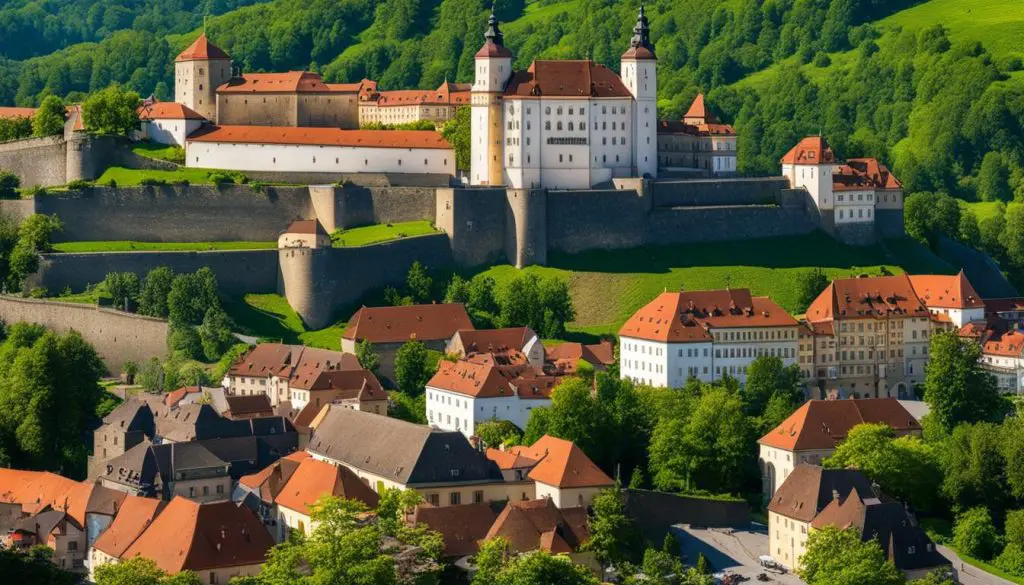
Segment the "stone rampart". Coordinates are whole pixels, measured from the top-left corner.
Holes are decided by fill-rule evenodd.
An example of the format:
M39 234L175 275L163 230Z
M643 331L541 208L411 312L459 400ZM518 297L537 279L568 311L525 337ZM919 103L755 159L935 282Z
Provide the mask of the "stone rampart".
M337 227L348 228L363 225L393 223L423 220L434 221L436 210L436 189L431 187L362 187L354 185L346 185L335 189L335 199L336 203L335 222Z
M432 269L445 269L453 266L452 253L449 239L443 234L416 237L362 247L309 249L305 248L290 248L277 251L280 267L278 292L286 297L292 307L310 328L318 329L329 325L344 312L351 312L355 304L369 292L404 282L409 266L416 260Z
M789 188L788 180L783 177L763 177L765 178L705 179L670 181L657 181L650 183L655 207L709 206L732 205L761 205L778 201L781 190Z
M55 241L94 241L117 240L183 242L208 241L274 241L292 221L315 217L306 187L265 187L260 193L246 185L224 185L219 187L198 185L182 186L112 187L93 187L83 191L35 198L35 212L57 215L64 222L64 230L53 237Z
M549 250L555 250L566 253L573 253L589 249L611 249L636 247L644 244L646 227L648 219L647 202L635 190L599 190L549 191L547 195L547 242Z
M897 238L906 236L905 230L904 215L903 209L876 209L875 223L878 236L882 238Z
M0 143L0 170L11 172L20 177L23 187L62 185L66 183L66 167L67 163L66 144L62 136L36 138Z
M800 210L786 209L778 205L743 206L691 207L653 210L646 220L644 242L649 245L662 245L747 239L799 235L812 232L818 227Z
M504 259L506 254L506 239L508 194L504 188L451 188L437 190L435 222L436 227L448 235L453 259L458 264L464 266L475 266Z
M111 373L118 373L125 361L141 363L151 357L165 358L167 351L168 327L166 321L83 304L70 303L5 296L0 296L0 319L9 324L20 322L37 323L59 332L74 330L93 346Z
M132 272L141 277L157 266L168 266L176 272L193 272L202 267L209 267L216 274L221 292L228 295L239 295L247 293L273 293L277 288L278 265L276 249L261 250L213 251L205 252L163 252L159 251L92 253L64 253L44 254L40 263L40 269L30 281L30 285L44 287L52 294L59 293L69 286L74 291L84 290L87 285L101 282L109 272Z
M22 199L0 200L0 214L1 214L17 222L19 222L23 220L36 212L35 198L29 198L27 199Z

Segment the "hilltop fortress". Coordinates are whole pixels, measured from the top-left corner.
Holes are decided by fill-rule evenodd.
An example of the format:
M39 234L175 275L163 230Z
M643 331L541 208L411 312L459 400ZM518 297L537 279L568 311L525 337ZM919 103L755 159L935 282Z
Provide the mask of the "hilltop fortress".
M143 135L171 143L184 140L187 160L221 161L226 168L243 170L250 179L298 185L291 187L177 185L142 187L101 186L0 203L0 212L22 218L32 213L56 214L65 225L59 241L131 240L156 242L253 241L280 241L281 248L248 251L71 253L47 254L32 284L54 292L96 284L111 270L143 273L160 264L182 271L211 266L226 293L280 292L311 328L323 327L373 289L400 283L414 259L434 268L475 266L490 263L545 264L552 253L804 234L821 229L843 242L862 245L903 234L902 186L883 165L870 158L841 162L822 137L805 138L782 158L783 177L727 178L735 169L735 133L709 113L700 95L682 121L658 121L655 116L656 60L646 17L641 10L619 75L590 61L536 62L526 71L514 72L496 20L492 16L477 58L477 79L472 88L472 166L467 187L454 180L454 151L435 132L346 130L331 117L345 111L323 102L332 92L359 97L361 88L335 87L301 75L286 82L310 90L265 111L289 112L286 126L216 125L210 119L227 115L220 105L256 100L259 112L272 74L230 74L230 59L203 36L177 58L175 103L150 103L143 109ZM55 185L99 176L107 167L176 168L173 164L138 157L119 139L89 136L70 121L64 137L0 143L0 168L17 172L25 184ZM440 233L357 248L331 248L322 237L304 237L310 225L320 234L363 224L431 220ZM384 100L374 86L365 96L413 108L398 95ZM257 162L255 166L231 165L235 157ZM264 84L248 93L222 90Z

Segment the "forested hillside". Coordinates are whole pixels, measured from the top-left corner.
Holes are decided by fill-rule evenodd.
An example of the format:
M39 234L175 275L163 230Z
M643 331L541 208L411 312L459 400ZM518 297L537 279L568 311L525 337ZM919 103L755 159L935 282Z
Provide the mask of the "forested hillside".
M988 197L978 188L984 160L1003 197L1024 195L1024 5L1017 0L659 0L647 6L659 58L659 109L664 117L678 117L697 91L710 92L712 102L741 132L739 170L749 173L777 172L777 158L802 135L822 132L843 156L871 155L886 160L911 191L944 191L965 199ZM145 95L171 96L174 54L194 38L204 13L225 13L208 18L206 32L250 71L308 68L322 72L328 81L378 80L383 88L434 87L446 78L468 82L490 4L484 0L275 0L234 8L253 0L209 0L205 2L140 0L117 5L16 0L5 5L0 14L18 14L20 19L2 19L0 26L28 29L21 42L4 33L0 55L0 104L35 105L49 92L75 99L118 81ZM635 18L636 2L621 0L498 0L496 7L520 68L536 57L592 58L616 68ZM97 43L78 43L42 56L16 60L80 39L98 39Z

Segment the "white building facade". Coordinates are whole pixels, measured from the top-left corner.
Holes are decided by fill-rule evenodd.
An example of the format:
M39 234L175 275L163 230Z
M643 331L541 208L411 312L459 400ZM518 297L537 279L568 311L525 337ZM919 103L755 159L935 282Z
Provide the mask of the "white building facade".
M779 357L785 366L798 362L798 322L767 297L752 297L747 289L724 290L664 293L633 315L620 331L620 375L635 382L654 386L683 387L690 377L706 382L718 381L727 375L745 383L749 363L761 356Z
M614 177L657 176L656 59L649 38L648 22L641 8L630 49L622 57L620 75L593 61L534 61L527 71L512 71L512 52L504 46L496 17L491 16L483 47L476 55L476 78L472 88L472 137L470 182L474 185L503 185L514 188L581 189L609 181Z

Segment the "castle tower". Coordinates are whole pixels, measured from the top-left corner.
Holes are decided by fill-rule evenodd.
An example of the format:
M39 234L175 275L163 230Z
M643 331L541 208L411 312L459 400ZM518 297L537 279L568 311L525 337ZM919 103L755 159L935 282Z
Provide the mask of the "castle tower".
M489 18L484 44L475 56L475 79L471 93L472 114L471 133L471 172L470 181L472 185L501 185L505 184L503 157L503 124L502 97L505 86L512 73L512 52L503 45L503 35L499 28L497 19L493 12Z
M633 114L633 163L637 176L657 177L657 97L656 58L653 45L650 40L649 22L641 5L629 48L621 57L620 77L635 99Z
M175 64L175 101L186 106L200 114L207 119L216 122L216 88L229 81L231 77L231 60L228 54L208 40L204 32L197 40L176 57Z
M836 203L833 191L833 173L839 164L831 147L823 137L819 135L806 137L781 158L782 173L789 181L792 188L797 189L802 188L807 191L820 211L832 211Z

